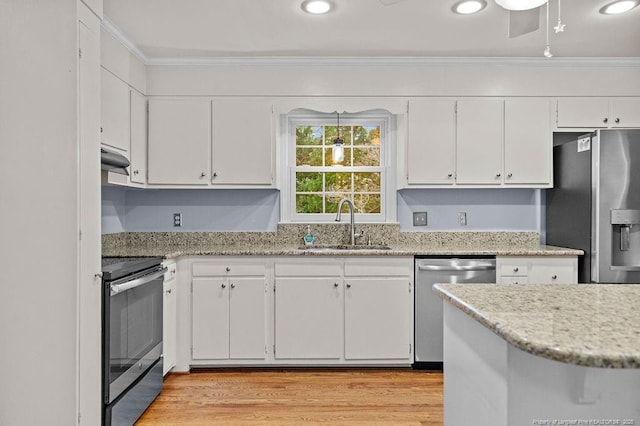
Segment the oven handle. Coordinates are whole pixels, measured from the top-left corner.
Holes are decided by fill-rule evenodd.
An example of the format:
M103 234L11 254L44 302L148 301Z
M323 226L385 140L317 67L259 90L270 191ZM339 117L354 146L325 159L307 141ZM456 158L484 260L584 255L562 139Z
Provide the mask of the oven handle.
M120 284L112 284L110 290L110 295L113 296L130 289L146 284L164 275L168 268L164 267L164 268L147 275L141 277L134 280L130 281Z

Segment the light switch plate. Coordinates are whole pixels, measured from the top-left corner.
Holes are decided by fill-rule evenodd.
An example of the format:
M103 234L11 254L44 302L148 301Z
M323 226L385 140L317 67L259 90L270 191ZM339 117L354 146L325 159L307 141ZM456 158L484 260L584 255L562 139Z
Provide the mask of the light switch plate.
M413 226L426 226L427 224L427 212L414 212L413 215Z

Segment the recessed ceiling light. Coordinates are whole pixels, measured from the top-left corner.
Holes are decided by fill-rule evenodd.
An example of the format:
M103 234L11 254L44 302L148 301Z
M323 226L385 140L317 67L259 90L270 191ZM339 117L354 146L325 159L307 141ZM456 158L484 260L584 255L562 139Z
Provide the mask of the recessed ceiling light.
M465 0L454 4L453 9L455 13L462 14L472 14L478 12L486 7L486 1L482 0Z
M535 8L547 3L548 0L495 0L497 4L505 9L515 11L523 10L527 10Z
M618 14L626 12L636 7L640 2L640 0L619 0L621 1L616 1L609 4L605 6L600 9L600 13L605 14Z
M323 14L328 12L331 8L331 3L326 0L306 0L300 5L305 12L313 14Z

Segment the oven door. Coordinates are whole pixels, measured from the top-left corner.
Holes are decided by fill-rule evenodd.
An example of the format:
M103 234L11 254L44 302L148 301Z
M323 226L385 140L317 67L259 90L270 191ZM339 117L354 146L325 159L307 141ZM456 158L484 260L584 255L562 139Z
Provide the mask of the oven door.
M160 267L134 276L106 283L104 298L105 302L104 343L105 358L104 375L109 380L104 380L105 403L110 404L140 377L160 358L162 350L163 296L163 275L166 269Z

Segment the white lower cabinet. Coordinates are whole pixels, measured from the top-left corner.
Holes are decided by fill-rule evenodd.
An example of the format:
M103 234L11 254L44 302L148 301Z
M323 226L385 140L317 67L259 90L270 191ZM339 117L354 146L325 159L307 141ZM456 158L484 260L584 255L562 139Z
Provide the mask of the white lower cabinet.
M497 278L497 283L519 284L523 284L576 283L578 282L577 273L577 256L551 256L521 257L499 256L496 258Z
M266 269L263 263L253 264L209 261L192 264L191 297L191 325L192 361L204 360L208 361L223 360L264 360L266 355L266 320L267 282Z
M163 291L164 289L163 298L163 375L166 375L176 364L176 348L177 308L176 302L177 292L176 284L177 280L176 261L166 261L162 263L167 269L164 276Z

